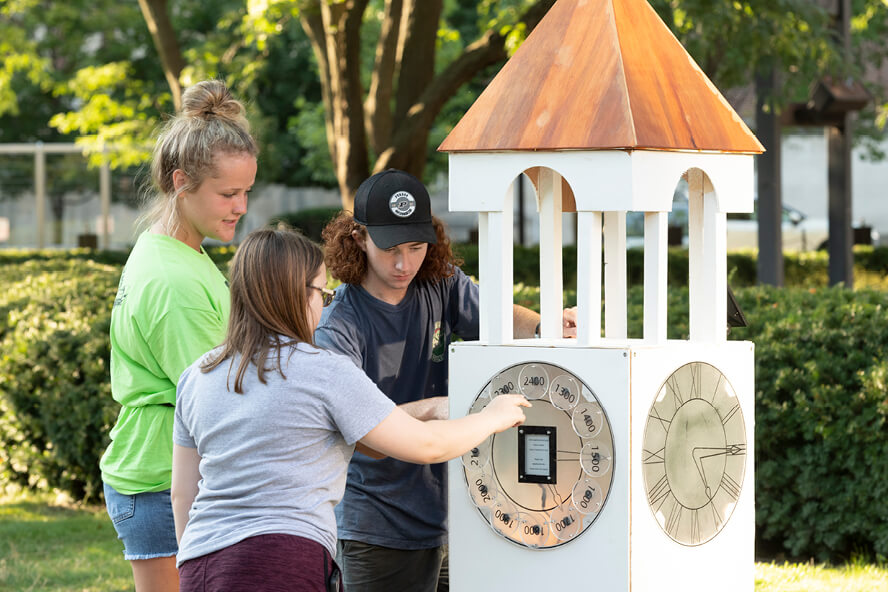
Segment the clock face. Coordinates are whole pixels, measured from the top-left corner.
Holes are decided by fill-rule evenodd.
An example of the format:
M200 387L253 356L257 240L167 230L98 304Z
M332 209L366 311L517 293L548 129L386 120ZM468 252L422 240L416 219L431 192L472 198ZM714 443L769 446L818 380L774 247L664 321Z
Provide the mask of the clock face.
M564 544L584 532L598 516L606 500L613 477L613 439L606 415L595 395L578 377L558 366L539 362L530 362L509 367L495 375L478 394L468 412L480 412L496 395L512 393L523 394L533 405L524 411L527 419L523 425L492 436L462 457L466 482L472 501L482 516L499 535L517 544L532 548L548 548Z
M725 376L714 366L700 362L692 362L679 368L668 377L659 390L648 414L643 439L643 476L648 503L656 520L665 533L676 542L689 546L701 545L716 536L724 527L732 513L740 494L745 472L747 442L743 414L735 392Z

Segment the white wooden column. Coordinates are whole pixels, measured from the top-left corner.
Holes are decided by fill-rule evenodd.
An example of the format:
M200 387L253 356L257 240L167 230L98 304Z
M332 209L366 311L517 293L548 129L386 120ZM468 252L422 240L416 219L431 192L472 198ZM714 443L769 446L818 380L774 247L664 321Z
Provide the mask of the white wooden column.
M577 235L578 244L577 263L577 318L578 342L582 345L595 345L601 342L601 306L602 216L600 212L586 212L582 211L578 213Z
M626 226L625 211L609 211L603 213L604 233L605 319L605 337L611 339L625 339L627 335L627 282L626 259Z
M540 210L540 290L541 338L561 339L563 333L562 329L563 289L562 256L562 177L550 169L542 168L539 176Z
M662 343L666 341L667 335L667 277L668 257L667 224L668 214L664 212L646 212L644 216L644 320L643 336L645 341L653 343Z
M725 342L727 333L727 274L726 251L726 213L718 211L717 197L708 182L704 181L703 209L704 237L704 246L703 263L705 278L703 285L703 299L705 303L702 316L702 337L705 341Z
M34 185L36 205L35 215L36 213L37 248L42 250L45 246L45 203L46 173L45 164L46 160L44 146L42 142L36 142L34 149L34 156L35 160L34 171Z
M727 308L726 218L726 214L718 211L717 198L711 185L700 170L693 169L688 173L689 195L689 317L690 340L698 342L723 342L726 338Z
M704 247L703 196L703 176L701 171L697 169L692 169L687 172L688 192L688 239L689 275L688 279L689 301L689 340L694 341L704 340L702 329L703 325L704 301L703 284L705 280L703 259Z
M479 227L480 337L480 342L498 345L510 342L513 336L513 193L510 185L504 200L504 211L479 212Z

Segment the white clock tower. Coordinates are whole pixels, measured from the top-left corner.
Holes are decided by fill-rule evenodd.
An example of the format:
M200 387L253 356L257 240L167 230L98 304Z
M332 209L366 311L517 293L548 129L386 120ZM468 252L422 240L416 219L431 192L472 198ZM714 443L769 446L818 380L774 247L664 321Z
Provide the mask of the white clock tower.
M753 343L727 340L726 213L753 210L753 157L764 148L644 0L559 0L439 147L450 154L450 210L478 212L481 300L481 340L450 345L450 417L476 412L501 393L520 392L534 403L523 426L498 434L450 465L450 584L453 592L544 589L657 591L752 590L754 562L754 412ZM541 339L512 338L513 182L524 173L536 187L540 224ZM683 178L689 185L689 340L667 340L667 218L676 185ZM630 339L627 330L626 211L644 212L644 334ZM562 279L562 212L577 212L578 339L561 339Z

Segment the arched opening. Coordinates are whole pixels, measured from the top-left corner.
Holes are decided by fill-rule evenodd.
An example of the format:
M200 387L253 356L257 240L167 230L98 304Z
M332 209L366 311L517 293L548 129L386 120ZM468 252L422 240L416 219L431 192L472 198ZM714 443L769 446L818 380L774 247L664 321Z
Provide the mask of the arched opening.
M515 303L540 310L544 318L542 322L549 322L549 330L541 333L550 337L561 337L560 330L556 336L552 334L554 324L547 318L557 310L559 329L561 308L576 305L577 268L576 261L576 205L573 190L568 181L556 170L546 167L534 166L526 169L513 179L511 187L515 197L513 206L516 236L523 235L524 245L517 239L513 248Z

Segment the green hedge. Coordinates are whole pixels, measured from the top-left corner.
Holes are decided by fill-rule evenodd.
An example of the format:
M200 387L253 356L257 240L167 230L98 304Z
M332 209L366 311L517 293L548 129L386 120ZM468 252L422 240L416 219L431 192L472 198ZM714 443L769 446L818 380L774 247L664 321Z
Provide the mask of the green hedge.
M824 251L802 253L787 253L784 257L785 285L789 287L824 287L828 286L828 254ZM855 287L875 287L888 289L888 247L854 246L854 273ZM727 268L731 287L744 287L757 285L757 270L756 253L752 251L730 252L727 257ZM516 246L513 251L513 276L515 284L539 285L539 246L525 247ZM681 248L670 248L668 258L668 281L670 286L686 286L688 275L688 250ZM566 245L563 250L563 281L566 290L576 290L577 248ZM628 249L627 254L627 281L630 286L643 284L643 249ZM454 249L465 261L463 268L468 274L478 278L478 250L475 244L457 244Z
M293 228L298 229L306 236L316 242L321 242L321 233L323 229L341 210L341 208L321 207L306 209L290 213L281 214L272 218L269 222L270 225L275 225L279 222L283 222Z
M747 339L756 342L756 471L757 537L762 549L780 549L790 557L840 560L854 553L888 554L888 457L885 453L888 434L888 291L823 288L778 289L766 287L738 287L734 292L752 326L732 331L731 339ZM58 488L85 499L100 496L98 462L119 409L112 399L108 382L108 334L110 310L121 266L91 261L80 255L59 254L31 260L0 261L0 481L21 483L37 489ZM681 285L669 288L669 338L687 337L687 289ZM636 284L629 289L629 336L641 336L643 294ZM539 288L518 284L515 301L538 309ZM224 248L212 254L223 267L234 249ZM565 304L573 304L575 293L568 290Z
M128 251L107 250L96 250L85 248L62 250L30 250L10 249L0 250L0 267L6 272L10 265L27 262L58 261L88 261L113 265L123 265L127 259ZM8 279L4 276L3 280Z
M117 250L96 250L83 248L64 250L0 250L0 268L11 274L15 273L15 264L32 262L86 261L103 264L123 266L128 258L129 251ZM225 245L204 247L209 257L225 272L230 261L236 250L236 246ZM3 277L1 281L9 281L12 275Z
M0 251L0 422L0 483L13 483L37 489L60 489L79 499L96 499L102 494L98 460L108 443L108 434L116 419L120 407L111 399L108 369L110 350L109 335L111 307L127 252L76 249L64 251ZM224 272L235 251L235 247L221 246L207 248L209 255Z
M791 555L826 560L861 553L888 556L888 372L888 292L869 290L850 291L839 288L784 291L756 288L738 293L740 306L753 314L745 336L756 343L756 506L757 535L762 541L781 546Z
M118 407L111 398L108 377L110 311L121 267L92 261L56 258L3 265L0 283L0 449L0 480L41 489L56 488L69 492L77 498L94 499L100 495L101 485L97 463L117 414Z

